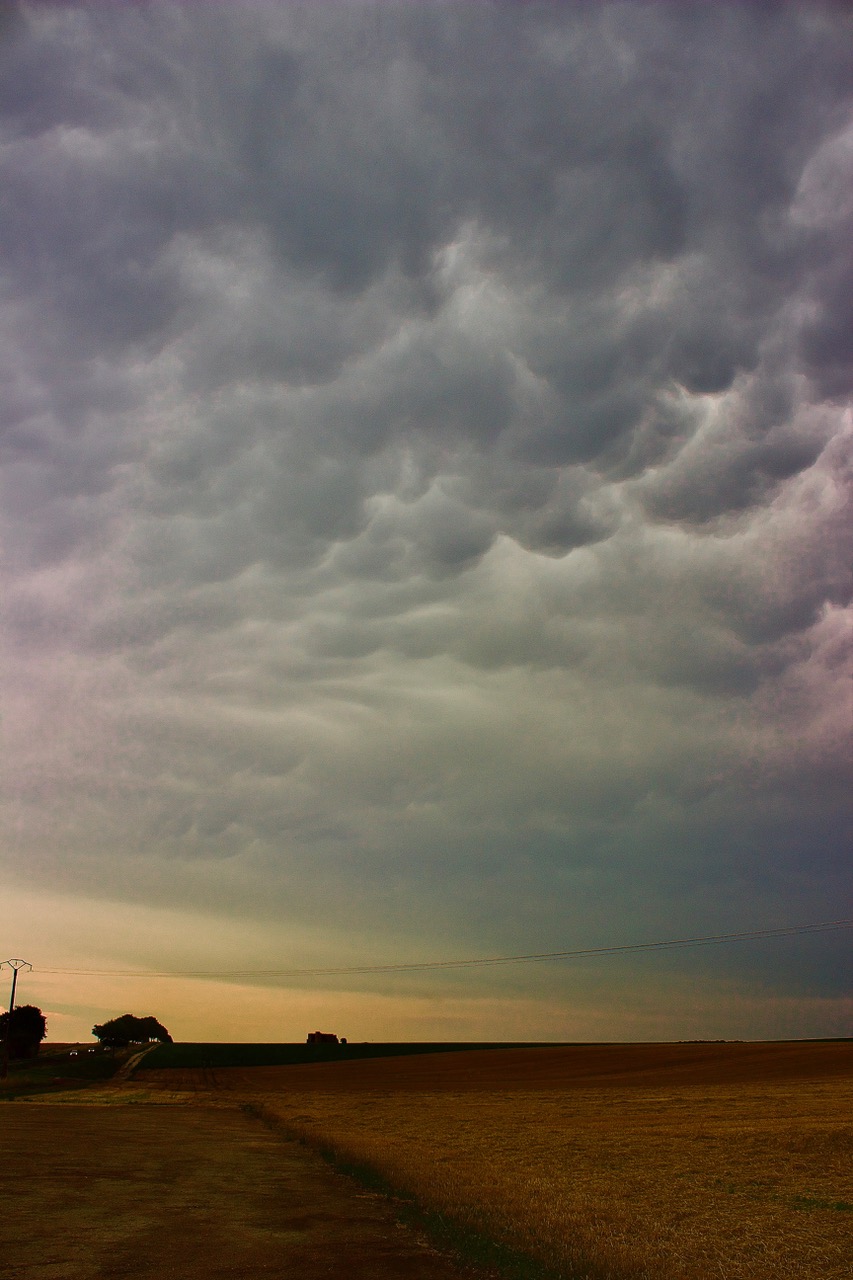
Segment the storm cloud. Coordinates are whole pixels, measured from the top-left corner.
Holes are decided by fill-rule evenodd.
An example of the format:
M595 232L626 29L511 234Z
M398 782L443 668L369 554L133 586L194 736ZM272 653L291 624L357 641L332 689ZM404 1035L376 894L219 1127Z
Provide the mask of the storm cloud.
M0 528L3 550L3 875L9 894L63 894L93 913L181 911L197 923L195 950L152 955L144 936L114 939L98 967L211 968L219 920L244 941L247 969L496 954L835 920L849 883L852 629L853 23L840 6L449 3L19 5L7 11L0 41L0 365ZM825 937L779 953L715 954L703 979L724 1003L748 1002L760 1034L839 1032L841 946ZM565 977L539 969L464 978L483 999L551 1000ZM16 950L62 967L62 941L28 924ZM613 1037L635 1031L617 994L631 969L612 979ZM591 971L583 990L606 1023L608 981ZM695 1031L684 995L664 1031ZM690 983L689 964L641 980ZM410 998L451 997L438 980ZM725 1034L719 1010L698 1028Z

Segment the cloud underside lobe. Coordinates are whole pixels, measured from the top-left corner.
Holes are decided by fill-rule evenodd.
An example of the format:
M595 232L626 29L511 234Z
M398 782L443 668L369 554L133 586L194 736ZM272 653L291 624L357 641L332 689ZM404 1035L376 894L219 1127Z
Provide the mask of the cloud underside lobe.
M833 916L843 889L849 829L853 215L851 20L834 7L447 4L351 5L20 6L6 22L0 46L2 484L7 848L39 880L111 896L335 928L347 918L352 955L496 949L650 936Z

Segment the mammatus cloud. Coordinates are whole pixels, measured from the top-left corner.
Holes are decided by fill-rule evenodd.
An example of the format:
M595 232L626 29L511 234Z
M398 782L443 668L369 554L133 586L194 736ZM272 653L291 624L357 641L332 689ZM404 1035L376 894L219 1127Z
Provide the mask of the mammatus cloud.
M675 10L672 6L330 5L17 6L0 41L2 423L0 485L4 612L4 875L80 899L196 914L200 957L219 917L273 932L288 963L315 947L352 958L477 953L632 939L834 917L847 880L851 709L851 204L850 19L837 8L804 5ZM752 953L721 967L747 1000L836 997L839 950L827 938L773 966ZM539 989L529 972L512 998ZM126 962L149 962L135 942Z

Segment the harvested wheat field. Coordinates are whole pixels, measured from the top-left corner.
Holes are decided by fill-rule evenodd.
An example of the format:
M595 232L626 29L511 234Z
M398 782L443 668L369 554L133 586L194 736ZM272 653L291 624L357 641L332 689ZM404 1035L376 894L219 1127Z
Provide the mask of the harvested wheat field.
M586 1046L482 1051L292 1067L143 1073L147 1082L173 1088L210 1088L251 1095L289 1130L345 1160L370 1167L426 1207L452 1217L456 1223L531 1255L562 1276L615 1280L849 1280L853 1272L853 1129L853 1042L777 1044Z

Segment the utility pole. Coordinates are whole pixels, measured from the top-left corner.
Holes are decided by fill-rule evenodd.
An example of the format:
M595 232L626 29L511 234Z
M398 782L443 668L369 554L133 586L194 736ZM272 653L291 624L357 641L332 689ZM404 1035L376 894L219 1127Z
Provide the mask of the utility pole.
M18 974L22 969L32 970L32 964L19 958L11 958L11 959L0 962L0 968L8 965L12 970L12 986L2 1052L2 1066L0 1066L0 1079L6 1080L8 1070L9 1047L11 1032L12 1015L15 1005L15 997Z

